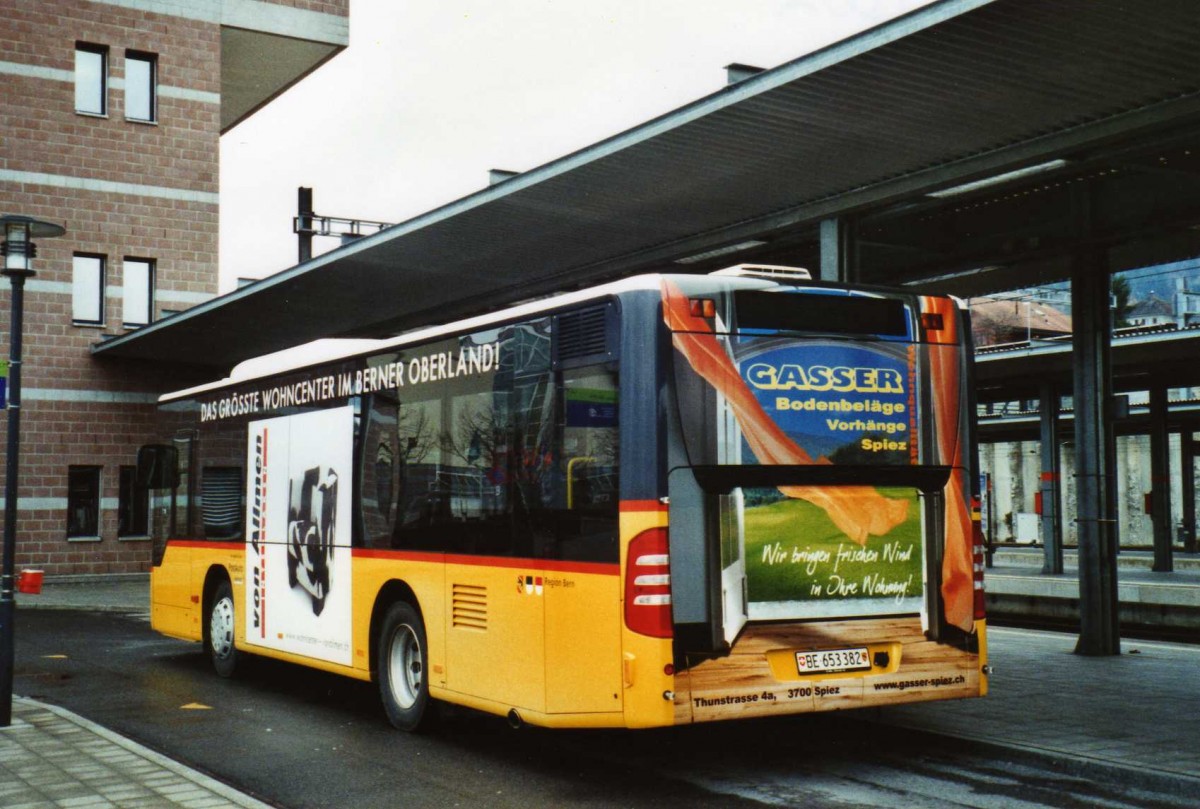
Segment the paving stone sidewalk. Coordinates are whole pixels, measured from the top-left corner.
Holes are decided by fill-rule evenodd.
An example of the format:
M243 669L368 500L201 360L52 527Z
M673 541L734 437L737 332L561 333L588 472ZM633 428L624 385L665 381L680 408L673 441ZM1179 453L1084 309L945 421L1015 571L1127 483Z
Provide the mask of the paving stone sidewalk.
M1200 670L1200 645L1123 639L1120 656L1084 656L1073 653L1078 635L992 627L989 631L990 662L994 669L987 698L880 708L879 718L890 723L1102 767L1121 769L1132 780L1159 787L1169 783L1189 785L1200 796L1200 691L1196 672Z
M259 801L66 710L18 696L13 701L13 724L0 730L0 806L11 809L167 809L180 806L189 809L269 809L269 805Z

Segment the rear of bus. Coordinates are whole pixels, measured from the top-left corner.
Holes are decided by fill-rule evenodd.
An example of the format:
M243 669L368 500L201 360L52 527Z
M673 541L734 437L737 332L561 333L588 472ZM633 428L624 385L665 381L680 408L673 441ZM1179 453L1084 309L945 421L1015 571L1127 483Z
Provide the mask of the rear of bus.
M679 723L979 696L986 692L981 550L971 517L970 324L954 299L820 284L798 278L739 274L663 277L662 314L671 347L660 354L665 388L658 446L666 459L665 526L635 535L624 559L626 631L671 638L671 691L663 694Z

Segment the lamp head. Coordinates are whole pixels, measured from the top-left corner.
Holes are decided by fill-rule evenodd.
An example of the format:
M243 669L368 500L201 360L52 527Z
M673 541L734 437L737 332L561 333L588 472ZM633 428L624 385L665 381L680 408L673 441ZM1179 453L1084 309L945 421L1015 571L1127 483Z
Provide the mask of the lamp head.
M60 236L66 232L64 226L19 215L0 215L0 233L3 237L0 247L0 253L3 257L3 265L2 272L7 275L22 274L32 274L32 260L36 255L35 238L52 238Z

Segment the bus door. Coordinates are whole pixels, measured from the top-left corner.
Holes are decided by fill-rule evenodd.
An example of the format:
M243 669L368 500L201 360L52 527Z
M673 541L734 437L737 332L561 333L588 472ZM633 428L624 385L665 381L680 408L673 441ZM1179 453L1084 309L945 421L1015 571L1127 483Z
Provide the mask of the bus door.
M676 646L691 653L727 653L748 621L747 564L743 513L744 499L739 480L713 473L721 468L717 458L734 468L741 455L741 441L733 404L696 375L677 374L675 378L679 409L671 414L679 419L668 431L668 489L672 611Z
M137 452L136 485L148 492L149 510L147 530L152 539L152 576L156 585L151 588L152 604L152 622L156 629L184 636L192 629L193 611L191 596L193 592L191 566L186 564L162 565L168 539L174 536L170 518L180 477L180 453L178 447L172 444L143 445Z
M748 620L748 592L746 572L744 522L744 499L740 486L726 495L718 495L718 510L720 545L722 630L725 642L731 645ZM722 464L740 464L741 439L733 413L723 395L718 402L719 419L717 433L718 451Z

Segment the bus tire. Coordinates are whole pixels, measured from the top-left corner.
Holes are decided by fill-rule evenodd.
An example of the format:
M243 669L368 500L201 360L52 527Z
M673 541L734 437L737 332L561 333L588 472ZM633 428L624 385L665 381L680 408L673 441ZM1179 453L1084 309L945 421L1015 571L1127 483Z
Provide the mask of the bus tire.
M228 580L222 580L215 588L206 618L205 647L214 669L220 677L227 678L232 676L237 667L239 655L235 642L236 615L231 585Z
M436 720L436 707L429 695L428 672L428 652L423 622L417 611L407 602L396 602L389 607L381 624L377 648L377 676L382 702L389 721L396 728L410 732L418 732L429 729Z

